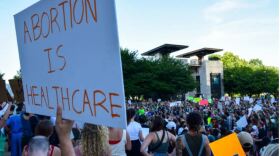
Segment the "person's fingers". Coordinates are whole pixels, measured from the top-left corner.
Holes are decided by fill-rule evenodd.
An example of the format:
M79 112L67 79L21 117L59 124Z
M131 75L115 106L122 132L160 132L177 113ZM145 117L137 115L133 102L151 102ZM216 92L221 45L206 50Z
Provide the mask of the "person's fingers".
M62 108L58 105L57 104L57 108L56 119L56 124L58 124L62 122Z

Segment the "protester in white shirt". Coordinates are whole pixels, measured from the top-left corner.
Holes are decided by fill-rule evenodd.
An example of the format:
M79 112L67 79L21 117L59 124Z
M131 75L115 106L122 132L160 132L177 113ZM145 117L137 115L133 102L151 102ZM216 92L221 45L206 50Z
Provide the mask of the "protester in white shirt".
M111 147L112 151L112 156L126 156L126 154L125 150L131 150L131 143L130 138L126 130L121 129L119 128L115 128L109 127L109 143Z
M132 149L130 151L126 151L128 156L141 156L140 151L141 146L141 142L139 142L144 140L144 138L142 132L142 128L140 124L138 122L134 121L135 115L136 114L134 109L128 109L127 112L127 124L128 122L127 131L128 132L132 145Z

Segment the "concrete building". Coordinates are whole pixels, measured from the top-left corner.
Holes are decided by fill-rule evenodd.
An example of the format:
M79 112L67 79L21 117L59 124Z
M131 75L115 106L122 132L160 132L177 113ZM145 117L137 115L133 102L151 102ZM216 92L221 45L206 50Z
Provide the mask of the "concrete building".
M199 85L197 86L196 91L188 94L200 94L204 97L207 98L216 97L214 98L219 98L224 94L223 79L223 65L221 61L217 60L204 60L204 57L207 55L222 51L222 49L210 48L202 48L176 56L178 58L189 58L195 56L198 58L196 59L190 59L189 65L193 71L193 76L196 80Z

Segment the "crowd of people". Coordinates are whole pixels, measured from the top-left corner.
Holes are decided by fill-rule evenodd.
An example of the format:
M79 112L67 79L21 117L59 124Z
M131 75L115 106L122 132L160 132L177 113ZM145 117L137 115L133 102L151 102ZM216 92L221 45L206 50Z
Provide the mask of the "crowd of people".
M170 107L170 102L127 104L127 128L125 129L101 126L85 123L81 128L74 126L74 121L62 119L62 111L60 107L57 108L57 114L55 119L51 117L27 113L23 104L14 105L13 103L2 104L0 113L1 117L0 128L1 126L0 145L0 155L6 152L2 146L3 144L7 144L12 156L17 156L21 155L28 156L70 156L74 155L81 156L149 156L165 156L169 155L188 156L209 156L214 155L209 144L233 133L236 133L243 149L247 156L271 156L278 155L279 149L279 104L277 100L272 103L264 98L251 103L242 100L238 104L233 100L224 101L214 100L212 104L204 105L190 101L184 101L179 105ZM241 126L237 123L241 118L245 118L246 122L245 126ZM259 109L255 109L257 104ZM147 133L143 129L148 129Z

